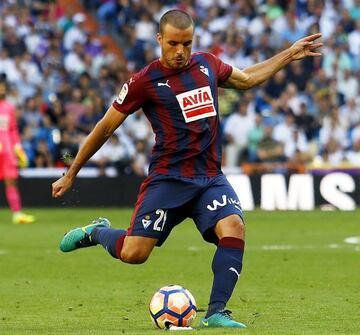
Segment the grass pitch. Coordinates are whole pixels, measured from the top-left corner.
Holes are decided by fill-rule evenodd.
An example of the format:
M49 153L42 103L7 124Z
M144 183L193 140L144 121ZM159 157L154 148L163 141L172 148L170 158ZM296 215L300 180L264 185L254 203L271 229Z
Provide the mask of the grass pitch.
M204 314L208 300L212 278L210 267L215 247L204 243L191 221L187 221L177 227L162 248L156 249L148 262L142 265L125 265L110 257L100 246L67 254L61 253L58 248L59 241L64 233L72 227L85 224L99 216L107 216L115 227L127 227L132 210L96 209L65 209L37 209L28 211L37 216L38 223L26 226L15 226L10 223L10 212L4 209L0 210L0 334L147 334L159 334L163 331L153 329L147 309L150 298L159 287L169 284L179 284L188 288L194 295L200 310L195 325ZM360 245L344 243L344 239L351 236L360 236L359 212L267 212L255 211L246 214L247 228L247 240L243 271L240 281L228 305L236 319L249 325L247 330L196 330L185 334L287 334L360 334Z

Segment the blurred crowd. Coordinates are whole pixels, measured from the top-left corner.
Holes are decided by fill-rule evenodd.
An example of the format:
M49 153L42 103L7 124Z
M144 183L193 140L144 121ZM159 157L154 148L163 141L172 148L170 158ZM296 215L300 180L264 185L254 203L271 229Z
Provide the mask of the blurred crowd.
M17 106L17 118L23 144L32 167L64 166L70 163L85 137L104 113L120 90L122 83L136 71L159 56L160 52L155 39L160 17L167 9L180 8L191 14L196 24L193 51L207 51L217 55L225 62L242 69L265 60L307 34L322 32L324 45L321 57L293 63L276 74L271 80L252 90L241 92L219 89L219 103L224 136L224 166L236 167L245 162L289 162L319 166L360 166L360 0L252 0L185 0L181 1L139 0L79 0L98 22L98 31L94 33L86 29L84 13L75 11L70 5L63 9L55 0L2 0L0 4L0 74L9 84L8 100ZM100 167L100 173L105 174L105 167L114 166L119 173L145 175L154 139L151 129L144 115L139 111L130 116L88 164ZM119 59L97 37L110 31L121 37L122 49L126 59Z

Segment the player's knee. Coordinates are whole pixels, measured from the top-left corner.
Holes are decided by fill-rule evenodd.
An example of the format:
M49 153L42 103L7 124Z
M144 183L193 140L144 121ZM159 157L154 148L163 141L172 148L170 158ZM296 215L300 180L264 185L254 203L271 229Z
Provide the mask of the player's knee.
M126 263L133 264L141 264L145 262L148 258L149 257L149 253L145 250L140 248L134 248L130 249L128 248L124 248L121 252L121 260Z
M239 216L236 215L234 219L229 221L228 226L229 230L234 232L236 234L243 236L245 232L245 226L242 220Z
M245 225L243 221L240 217L236 215L236 220L234 222L234 228L242 232L245 232Z
M223 219L218 222L215 228L215 232L219 239L220 238L230 236L238 238L245 239L245 225L242 219L237 215L232 215Z

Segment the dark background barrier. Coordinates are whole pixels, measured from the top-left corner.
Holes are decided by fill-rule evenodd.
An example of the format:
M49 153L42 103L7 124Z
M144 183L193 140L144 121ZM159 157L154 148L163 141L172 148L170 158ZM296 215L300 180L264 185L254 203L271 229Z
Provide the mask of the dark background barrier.
M114 178L101 177L95 178L77 178L73 186L72 190L67 193L60 199L53 199L51 196L51 184L58 178L21 178L19 182L22 198L23 207L58 207L62 206L73 207L133 207L136 201L138 190L144 178L133 176L122 176ZM314 198L313 205L317 207L329 204L340 209L350 210L360 206L360 175L340 174L327 174L327 181L325 182L325 176L314 176L310 192L298 200L303 204L309 196ZM255 207L262 207L261 198L264 190L261 189L262 185L262 176L249 176L250 188L251 195L240 185L233 185L237 192L243 205L247 211L245 198L250 196ZM3 182L0 185L0 207L7 207ZM281 188L275 183L270 185L274 195L270 202L281 192ZM294 175L285 177L286 188L289 188L289 179ZM287 209L301 209L301 205L299 208L284 208ZM297 185L301 189L305 185ZM275 204L275 207L270 209L278 209ZM289 190L283 190L283 194ZM275 175L267 175L271 177Z
M140 185L144 178L132 176L130 177L108 178L104 177L94 178L77 178L73 186L72 190L67 193L60 199L54 199L51 195L51 185L57 178L22 178L18 181L21 192L23 207L56 207L60 206L79 207L133 207L136 201L137 195ZM6 207L7 204L4 192L4 186L1 182L0 203L0 207Z

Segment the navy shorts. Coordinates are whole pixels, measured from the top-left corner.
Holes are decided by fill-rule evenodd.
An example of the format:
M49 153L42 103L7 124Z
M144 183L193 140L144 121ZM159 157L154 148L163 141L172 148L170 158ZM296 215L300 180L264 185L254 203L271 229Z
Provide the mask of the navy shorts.
M243 215L239 200L234 190L224 175L212 177L197 177L191 178L163 176L159 175L154 177L150 175L143 183L140 189L129 229L127 235L132 236L141 236L154 238L158 239L157 246L160 246L166 239L173 228L187 218L192 218L203 237L206 241L217 244L218 239L212 229L218 221L232 214L236 214L243 218Z

